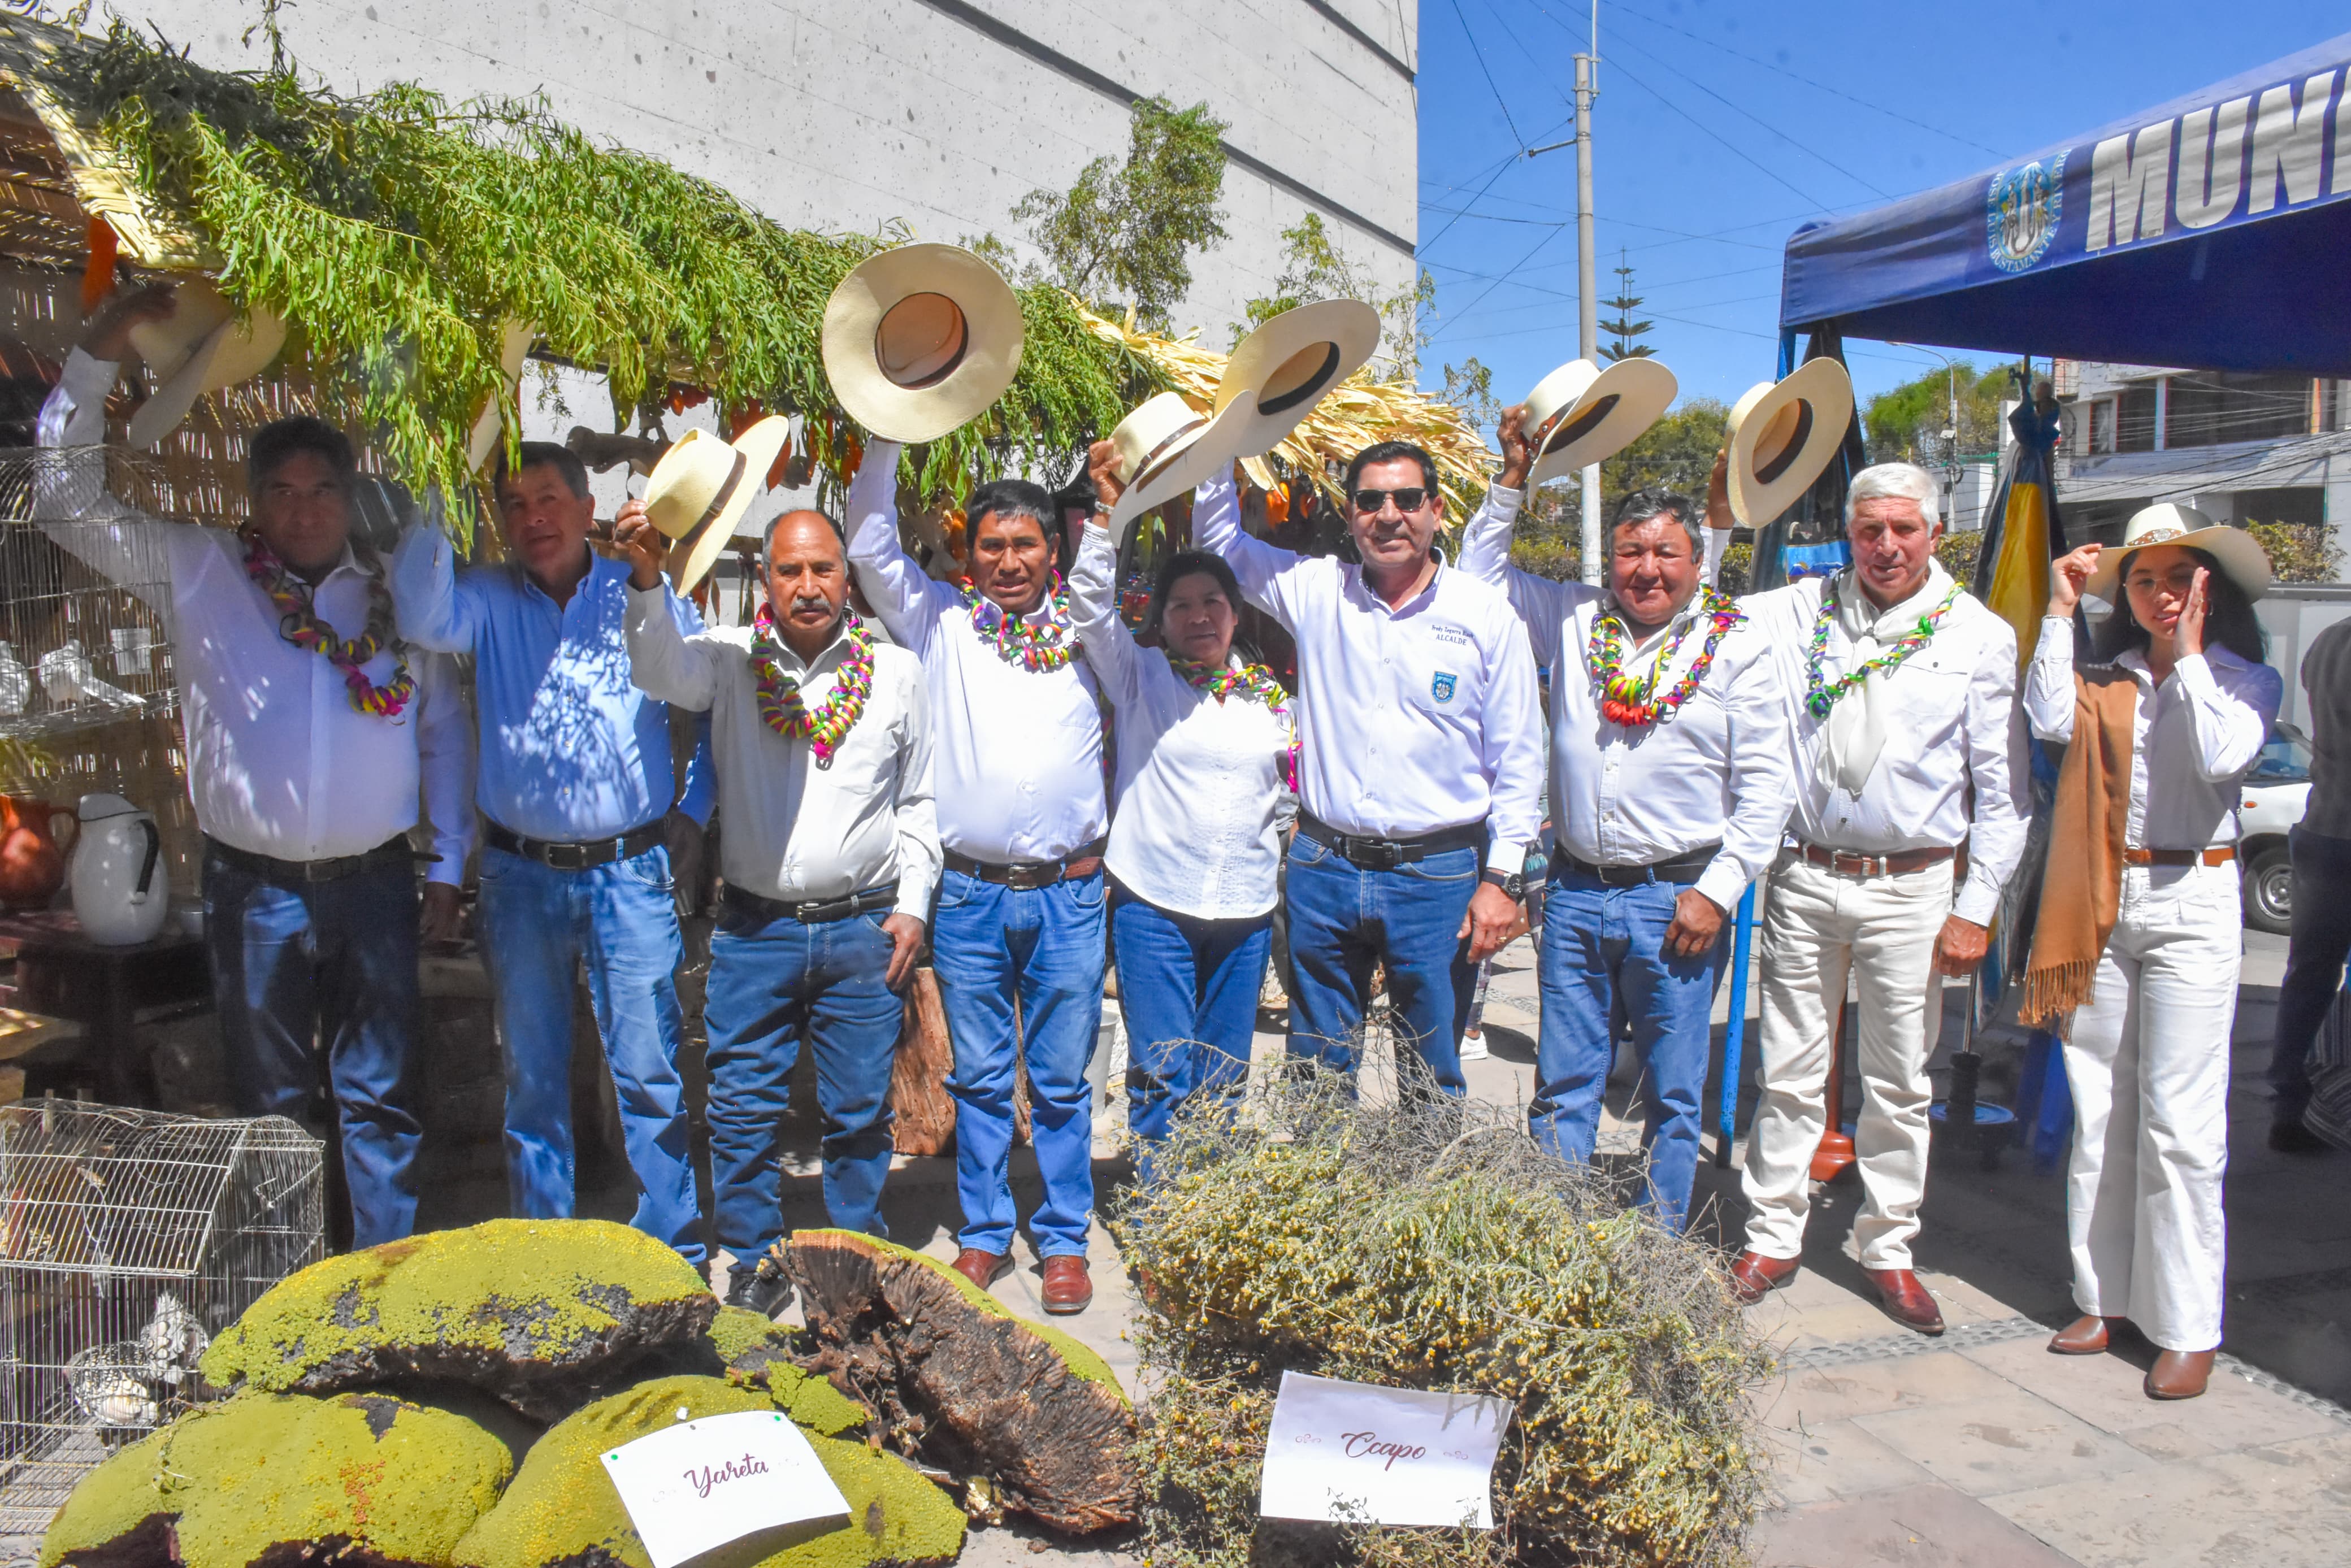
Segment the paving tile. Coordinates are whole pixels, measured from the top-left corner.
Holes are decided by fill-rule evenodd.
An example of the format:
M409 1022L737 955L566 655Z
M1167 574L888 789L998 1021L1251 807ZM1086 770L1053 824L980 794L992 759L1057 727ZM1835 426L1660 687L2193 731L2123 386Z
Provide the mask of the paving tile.
M1750 1546L1753 1568L2074 1568L2074 1560L2047 1545L1984 1504L1942 1485L1926 1485L1792 1508L1767 1515L1759 1524Z
M2001 1395L1952 1404L1938 1404L1857 1417L1861 1427L1959 1490L1980 1497L2094 1476L2112 1477L2120 1472L2152 1468L2154 1461L2122 1441L2011 1384Z
M2208 1568L2340 1568L2351 1533L2351 1430L2163 1465L2103 1479L2078 1480L1988 1500L1988 1506L2070 1554L2087 1568L2166 1568L2190 1563Z
M2038 1336L1967 1350L1965 1356L2105 1432L2120 1436L2145 1452L2171 1459L2342 1431L2334 1418L2222 1369L2215 1372L2205 1396L2189 1405L2149 1400L2143 1390L2144 1367L2121 1355L2061 1356L2048 1354L2044 1339ZM2176 1425L2181 1433L2154 1433L2146 1444L2137 1435Z
M1823 1368L1792 1367L1781 1380L1758 1389L1753 1399L1760 1416L1771 1427L1788 1428L1931 1406L1965 1404L2001 1397L2013 1391L2008 1380L1956 1353L1937 1353Z
M1798 1506L1834 1498L1850 1498L1886 1490L1936 1484L1923 1468L1891 1449L1849 1420L1806 1421L1791 1429L1767 1426L1764 1434L1773 1457L1771 1487L1783 1506Z

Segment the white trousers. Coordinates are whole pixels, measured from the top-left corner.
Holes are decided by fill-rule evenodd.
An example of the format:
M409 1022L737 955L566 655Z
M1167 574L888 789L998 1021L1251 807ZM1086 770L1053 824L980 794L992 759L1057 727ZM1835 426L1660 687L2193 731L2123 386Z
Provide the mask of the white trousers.
M2128 1318L2150 1341L2165 1349L2193 1352L2217 1348L2221 1337L2225 1234L2222 1204L2231 1033L2242 947L2238 867L2125 868L2117 921L2096 968L2094 999L2076 1010L2064 1056L2076 1115L2068 1183L2068 1224L2076 1302L2084 1313Z
M1833 1031L1851 976L1857 995L1857 1063L1864 1091L1854 1139L1865 1197L1854 1232L1863 1267L1907 1270L1928 1166L1931 1085L1926 1070L1939 1033L1941 981L1932 969L1933 949L1952 904L1955 869L1949 860L1912 873L1866 877L1841 874L1783 853L1772 874L1761 946L1761 1095L1750 1138L1742 1185L1750 1207L1746 1246L1761 1255L1782 1260L1800 1257L1809 1207L1809 1165L1826 1129L1825 1095Z

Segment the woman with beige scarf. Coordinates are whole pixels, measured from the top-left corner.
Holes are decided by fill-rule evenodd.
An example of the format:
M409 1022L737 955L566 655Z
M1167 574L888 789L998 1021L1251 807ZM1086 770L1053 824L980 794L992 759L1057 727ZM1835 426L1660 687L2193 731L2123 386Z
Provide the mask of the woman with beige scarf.
M2263 664L2261 633L2250 602L2269 586L2268 564L2250 536L2187 508L2163 504L2137 513L2116 550L2088 545L2056 562L2043 633L2025 684L2025 708L2036 737L2070 745L2061 771L2039 917L2025 979L2024 1021L2058 1027L2077 1115L2068 1177L2068 1228L2080 1317L2049 1343L2056 1354L2099 1354L2126 1320L2161 1352L2144 1380L2150 1398L2185 1399L2203 1393L2221 1333L2227 1089L2241 936L2235 808L2240 782L2264 746L2283 695L2282 677ZM2095 636L2098 663L2075 670L2074 611L2085 593L2115 605Z

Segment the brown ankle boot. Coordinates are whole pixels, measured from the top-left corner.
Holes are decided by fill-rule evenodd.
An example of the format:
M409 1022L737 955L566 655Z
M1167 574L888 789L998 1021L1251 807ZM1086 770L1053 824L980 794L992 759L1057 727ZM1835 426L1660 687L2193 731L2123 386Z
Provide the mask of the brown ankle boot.
M2179 1400L2197 1397L2205 1393L2215 1357L2215 1351L2188 1352L2164 1350L2147 1375L2143 1387L2149 1397L2158 1400Z
M2051 1354L2069 1355L2086 1355L2102 1354L2109 1348L2110 1334L2108 1319L2094 1314L2084 1314L2056 1333L2047 1344Z

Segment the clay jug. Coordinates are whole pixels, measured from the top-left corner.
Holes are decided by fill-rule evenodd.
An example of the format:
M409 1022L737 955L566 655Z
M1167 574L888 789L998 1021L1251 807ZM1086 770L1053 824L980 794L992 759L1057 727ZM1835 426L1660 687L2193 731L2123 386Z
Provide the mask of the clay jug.
M79 829L72 863L72 904L85 937L99 946L131 946L153 939L170 913L170 888L161 863L161 835L153 816L112 794L94 793L82 797L78 810Z
M0 797L0 904L11 908L44 908L64 883L66 865L63 852L52 830L58 818L67 823L68 841L76 821L73 810L27 797Z

